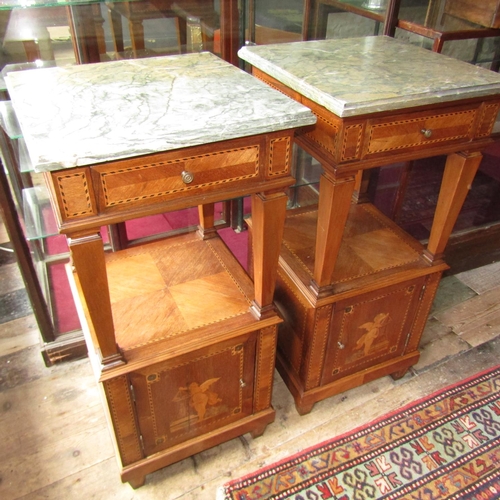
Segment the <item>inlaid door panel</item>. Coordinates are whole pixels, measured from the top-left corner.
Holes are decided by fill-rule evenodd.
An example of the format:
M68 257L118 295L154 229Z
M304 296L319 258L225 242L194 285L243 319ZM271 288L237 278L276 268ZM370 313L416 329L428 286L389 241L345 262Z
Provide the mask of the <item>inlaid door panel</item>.
M252 334L206 348L133 372L130 376L134 394L139 426L146 455L150 455L161 450L221 427L244 417L252 414L256 336Z
M425 280L424 276L418 279L387 287L336 303L331 323L331 332L324 365L322 384L328 383L345 376L401 355L404 351L406 344L412 333L412 327Z

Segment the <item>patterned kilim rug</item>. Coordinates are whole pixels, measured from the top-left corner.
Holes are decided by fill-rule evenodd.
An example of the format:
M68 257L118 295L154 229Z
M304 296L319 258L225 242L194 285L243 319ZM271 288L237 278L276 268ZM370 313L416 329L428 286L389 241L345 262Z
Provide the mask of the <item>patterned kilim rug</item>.
M219 498L227 500L252 500L256 499L331 500L405 499L412 500L455 499L500 499L500 366L409 405L351 432L304 451L294 456L227 484L219 492Z

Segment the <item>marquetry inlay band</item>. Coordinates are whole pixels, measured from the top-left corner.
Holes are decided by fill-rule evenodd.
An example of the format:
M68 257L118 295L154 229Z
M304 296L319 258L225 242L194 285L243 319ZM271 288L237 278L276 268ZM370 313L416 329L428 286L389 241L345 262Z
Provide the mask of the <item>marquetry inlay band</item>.
M317 120L317 124L313 131L304 133L306 137L314 142L333 155L335 155L336 147L336 142L339 130L338 125L315 113Z
M287 174L290 168L290 162L291 142L290 137L283 137L281 138L270 140L270 149L268 171L268 176L277 176Z
M320 384L321 376L323 369L323 362L330 330L330 325L332 317L333 304L328 304L317 309L316 320L314 326L314 332L312 336L311 354L309 358L311 360L321 360L321 362L310 362L307 372L307 377L305 385L307 391L315 387L316 387Z
M99 173L105 208L155 198L165 197L171 195L238 182L259 176L259 146L255 145L247 147L239 148L170 160L160 161L152 163L135 165L123 168L96 167L95 170ZM193 175L193 181L186 185L182 179L182 171L190 171ZM140 185L140 194L138 194L138 185Z
M122 463L126 465L133 463L143 458L140 442L139 434L136 425L135 418L135 414L126 376L120 376L107 381L103 383L108 402L117 440L118 447L120 452Z
M486 137L490 135L498 115L499 109L500 107L498 103L492 104L484 105L478 132L476 137Z
M343 144L342 149L342 155L341 160L344 161L357 159L360 157L362 140L363 124L358 124L354 125L348 126L345 129Z
M257 369L257 386L255 392L255 409L258 411L269 407L271 403L273 381L276 350L276 326L274 325L269 327L262 329L259 335L258 344L258 353L257 358L258 362Z
M57 185L61 199L65 218L72 218L94 214L87 176L85 171L78 171L80 172L69 174L56 176Z
M421 300L420 300L415 318L413 321L412 331L423 331L428 319L429 315L440 281L442 273L434 273L427 278L427 279ZM405 349L406 353L418 350L420 340L420 336L415 336L411 335Z

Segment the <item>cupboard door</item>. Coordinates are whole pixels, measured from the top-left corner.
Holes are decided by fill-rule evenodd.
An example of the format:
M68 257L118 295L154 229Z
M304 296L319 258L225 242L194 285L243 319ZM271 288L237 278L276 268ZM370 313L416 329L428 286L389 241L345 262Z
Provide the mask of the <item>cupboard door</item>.
M425 277L387 287L336 303L331 323L329 341L324 366L322 384L326 384L350 374L357 372L401 355L411 335L414 320L425 281Z
M253 334L194 351L190 353L134 372L129 375L134 394L139 428L141 433L145 452L147 456L231 423L252 413L256 336Z

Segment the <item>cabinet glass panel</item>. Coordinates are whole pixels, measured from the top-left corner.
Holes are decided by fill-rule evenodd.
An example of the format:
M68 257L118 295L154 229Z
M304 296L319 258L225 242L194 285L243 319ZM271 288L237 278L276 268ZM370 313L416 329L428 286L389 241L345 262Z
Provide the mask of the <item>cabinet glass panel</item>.
M402 0L399 15L398 28L396 32L396 37L427 48L473 64L478 64L488 68L496 69L500 41L497 30L491 29L485 24L480 24L476 21L481 21L464 6L458 10L449 0Z
M296 180L295 185L288 189L288 195L289 199L287 205L289 209L315 205L318 203L319 195L319 180L322 170L321 164L314 158L298 146L294 146L294 159L292 167L292 174Z
M247 18L247 23L246 40L258 44L264 44L290 42L302 40L303 23L304 15L304 0L248 0L246 12Z
M221 54L220 25L220 0L107 0L35 0L28 2L17 0L3 0L0 5L0 35L2 39L3 48L0 67L10 64L31 63L37 61L52 62L60 66L78 63L104 62L118 59L146 57L206 50Z
M341 38L361 36L369 36L382 34L382 30L386 15L386 8L389 0L317 0L312 2L315 8L311 9L311 19L310 38L318 39L329 38Z

